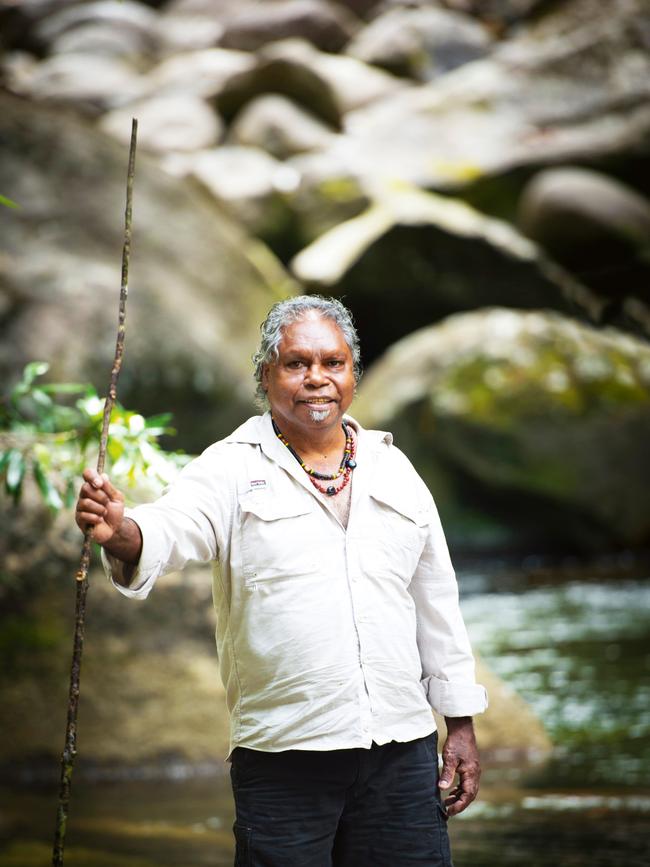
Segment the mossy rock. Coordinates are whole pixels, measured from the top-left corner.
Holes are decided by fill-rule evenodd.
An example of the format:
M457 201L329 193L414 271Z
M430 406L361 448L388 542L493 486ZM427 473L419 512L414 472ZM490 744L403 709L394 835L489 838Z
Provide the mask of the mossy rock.
M610 545L645 545L650 539L650 456L647 446L650 436L650 345L613 329L599 330L553 313L491 309L451 317L441 324L423 329L394 345L365 376L355 410L362 420L373 426L416 432L419 460L426 476L429 471L427 454L457 468L487 490L494 502L511 500L511 518L515 526L527 498L540 523L540 536L552 542L559 516L570 538L571 517L590 525L594 547Z

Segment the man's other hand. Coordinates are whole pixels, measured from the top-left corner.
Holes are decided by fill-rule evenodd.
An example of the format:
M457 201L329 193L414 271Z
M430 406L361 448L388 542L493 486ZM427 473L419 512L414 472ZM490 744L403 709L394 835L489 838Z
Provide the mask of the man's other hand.
M471 717L461 717L459 718L445 718L447 726L447 737L442 751L443 765L438 786L447 796L443 802L449 816L458 815L477 797L481 770L479 756ZM450 789L457 773L459 781L455 787Z
M105 473L101 474L90 468L86 468L83 473L84 483L81 487L75 513L76 523L84 533L88 527L93 527L93 540L102 545L109 541L121 528L124 518L124 496L114 487Z

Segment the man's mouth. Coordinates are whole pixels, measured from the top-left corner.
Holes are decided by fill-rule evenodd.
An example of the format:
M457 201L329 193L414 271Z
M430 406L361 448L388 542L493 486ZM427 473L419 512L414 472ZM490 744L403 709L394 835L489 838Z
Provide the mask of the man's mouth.
M300 402L310 405L317 406L321 406L329 404L333 402L333 398L309 398Z

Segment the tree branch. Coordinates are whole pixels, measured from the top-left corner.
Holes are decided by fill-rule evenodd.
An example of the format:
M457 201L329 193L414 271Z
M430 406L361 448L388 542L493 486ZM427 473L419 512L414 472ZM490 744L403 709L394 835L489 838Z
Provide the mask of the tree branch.
M61 762L61 775L53 854L53 867L63 867L64 845L70 795L71 780L76 751L77 717L80 689L80 676L84 634L86 598L88 586L87 576L89 567L92 537L92 527L85 531L79 568L77 572L75 622L65 742ZM128 294L128 276L131 240L132 198L137 134L137 120L133 118L127 178L125 220L118 327L115 351L108 392L105 402L99 452L96 471L101 474L104 469L110 421L117 394L117 383L121 367L124 348L126 305Z

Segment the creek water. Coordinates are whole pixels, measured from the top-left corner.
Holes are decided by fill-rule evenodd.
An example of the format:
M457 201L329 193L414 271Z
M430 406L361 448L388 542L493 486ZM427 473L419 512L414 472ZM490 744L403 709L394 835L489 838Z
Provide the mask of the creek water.
M650 583L642 577L616 577L601 566L591 573L569 569L530 571L525 580L507 569L461 570L460 575L463 611L474 646L494 671L528 701L546 727L555 748L543 764L525 756L497 752L485 755L481 797L466 813L449 822L455 866L465 867L648 867L650 854ZM176 779L93 781L80 774L74 785L72 809L66 844L66 864L72 867L224 867L232 865L232 809L226 765L190 777L177 768ZM3 806L0 822L0 866L5 867L39 867L49 864L56 784L45 786L25 785L0 788Z

